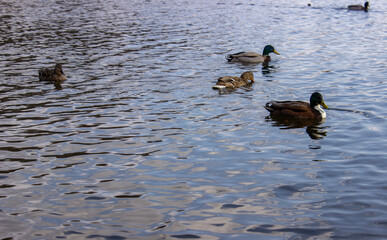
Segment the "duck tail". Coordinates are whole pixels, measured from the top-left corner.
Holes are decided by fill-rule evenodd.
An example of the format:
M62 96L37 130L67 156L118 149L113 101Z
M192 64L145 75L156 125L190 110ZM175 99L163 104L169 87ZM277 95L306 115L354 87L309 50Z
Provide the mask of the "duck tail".
M266 103L267 104L263 107L270 112L273 112L274 110L272 107L271 102L270 102Z
M215 85L211 88L216 89L222 89L227 88L223 85L217 85L219 84Z
M227 58L228 62L231 62L234 58L235 57L231 54L227 55L226 56L226 60Z
M42 81L46 80L47 76L48 76L47 71L47 69L45 68L43 68L38 71L39 75L39 80Z
M234 59L238 57L238 55L245 53L243 50L242 52L238 52L233 54L226 55L226 58L229 62L234 60Z

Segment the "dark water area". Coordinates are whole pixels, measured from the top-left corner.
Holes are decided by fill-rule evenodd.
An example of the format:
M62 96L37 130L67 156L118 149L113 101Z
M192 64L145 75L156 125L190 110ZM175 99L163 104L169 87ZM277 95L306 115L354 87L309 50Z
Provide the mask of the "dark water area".
M182 0L164 1L0 1L0 234L1 239L387 239L387 142L386 29L386 5L379 1L371 2L369 12L347 11L346 5L363 2L335 1L310 1L310 8L307 1L186 1ZM283 121L271 118L263 106L270 100L308 100L313 91L320 91L330 109L324 121L311 123ZM272 54L270 65L227 63L225 55L245 50L261 52L266 44L272 44L281 55ZM245 71L254 71L255 84L226 92L214 91L212 87L220 76L238 76ZM51 67L60 62L68 79L59 86L39 81L38 70L42 67Z

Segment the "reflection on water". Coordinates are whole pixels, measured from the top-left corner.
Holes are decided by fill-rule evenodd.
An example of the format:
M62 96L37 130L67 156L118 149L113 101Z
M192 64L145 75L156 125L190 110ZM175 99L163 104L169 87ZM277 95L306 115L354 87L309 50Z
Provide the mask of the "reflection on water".
M277 71L279 70L277 69L278 67L274 65L272 65L269 63L263 63L262 66L262 73L263 75L276 72Z
M316 3L309 9L303 1L221 1L117 1L21 1L0 1L0 70L0 222L0 239L168 239L191 238L214 239L383 239L387 237L386 226L385 135L386 130L385 45L385 5L375 2L369 12L350 12L341 8L348 4L342 0ZM271 99L300 99L314 91L322 92L331 107L356 111L331 110L324 122L289 122L268 118L263 105ZM257 51L266 44L273 44L280 52L268 65L228 63L224 56L230 52ZM218 77L253 70L256 81L253 85L226 92L211 90ZM60 84L39 82L38 69L58 63L63 63L67 80Z
M272 116L270 115L265 118L267 122L272 122L273 127L274 126L279 127L282 129L303 128L306 128L306 133L308 134L311 139L322 139L327 136L327 130L328 126L322 126L325 121L325 119L320 120L312 119L296 119L286 118L279 116Z
M307 132L311 139L322 139L327 136L327 132L326 128L330 128L328 127L319 127L319 124L317 125L308 126L306 129L306 133Z
M42 84L44 84L48 86L53 86L53 88L55 88L57 90L62 90L63 88L62 84L63 85L65 83L57 81L56 81L54 82L42 82Z

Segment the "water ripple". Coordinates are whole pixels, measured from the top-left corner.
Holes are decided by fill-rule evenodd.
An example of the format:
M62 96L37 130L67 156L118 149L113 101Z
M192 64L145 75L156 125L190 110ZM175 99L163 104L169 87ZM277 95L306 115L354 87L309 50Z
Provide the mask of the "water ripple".
M0 41L0 120L1 189L0 238L34 239L79 238L132 239L194 238L213 239L247 239L256 238L279 239L319 238L380 239L386 237L386 184L382 181L385 173L386 87L384 4L373 2L369 13L346 11L344 1L313 3L310 8L302 1L288 1L252 3L248 0L219 2L175 0L169 2L108 0L103 2L33 1L0 1L0 31L4 33ZM289 122L271 118L262 105L271 100L307 100L313 91L321 91L330 109L326 120L321 122ZM235 51L249 50L261 52L266 44L273 44L282 55L275 55L268 66L227 63L223 56ZM254 71L256 84L232 91L218 92L210 89L219 76L238 75L244 71ZM58 85L38 81L38 68L51 67L57 62L62 63L68 80Z

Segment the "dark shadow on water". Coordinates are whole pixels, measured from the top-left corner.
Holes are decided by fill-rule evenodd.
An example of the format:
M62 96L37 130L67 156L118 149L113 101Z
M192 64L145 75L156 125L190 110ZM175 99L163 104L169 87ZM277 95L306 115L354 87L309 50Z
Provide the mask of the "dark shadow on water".
M181 234L177 235L171 235L171 237L179 239L197 239L201 238L200 236L191 234Z
M326 127L321 127L320 125L324 123L324 120L306 119L293 119L275 116L270 115L265 118L267 122L272 122L272 125L281 129L306 128L306 132L312 140L313 139L322 139L327 136L327 132Z
M52 82L44 81L40 81L43 83L47 85L52 85L54 86L56 90L61 90L63 89L62 84L64 82L58 81Z
M329 108L329 110L334 110L338 111L349 112L359 114L365 116L369 118L379 118L374 115L373 114L362 111L356 110L347 109L335 108Z
M93 235L89 235L85 238L90 239L97 239L114 240L123 240L128 238L122 236L116 235L99 235L95 234Z
M286 227L282 227L269 224L263 224L247 229L248 232L263 233L270 234L278 232L294 233L300 236L303 236L299 239L308 239L308 236L317 236L322 235L322 236L327 233L332 232L333 229L323 226L311 226L300 228Z

